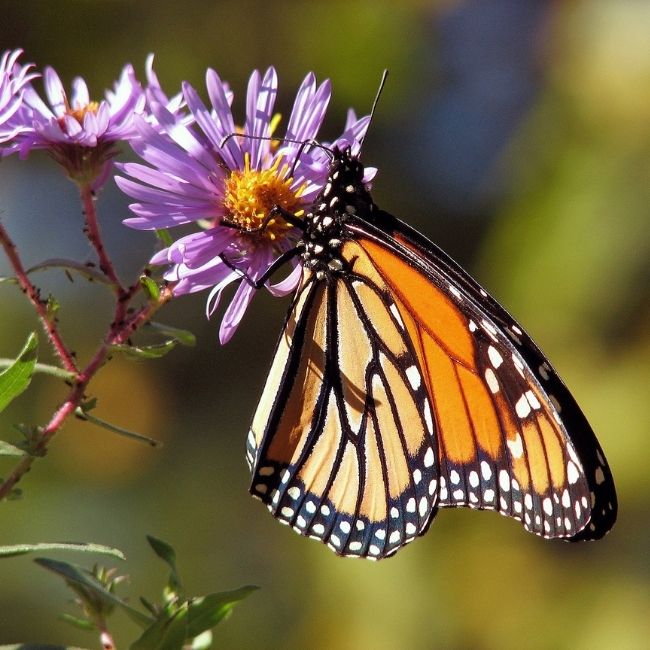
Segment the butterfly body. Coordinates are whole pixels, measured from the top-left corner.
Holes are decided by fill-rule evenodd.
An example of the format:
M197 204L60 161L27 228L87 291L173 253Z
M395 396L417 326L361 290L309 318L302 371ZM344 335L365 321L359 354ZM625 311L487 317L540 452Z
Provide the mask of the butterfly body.
M496 511L519 520L531 532L548 538L597 539L610 529L616 517L616 498L611 475L597 440L573 398L538 348L508 313L444 252L401 221L376 207L363 180L364 166L347 150L334 150L326 185L304 219L304 232L300 246L304 269L248 439L247 456L253 472L251 490L277 518L300 533L326 542L337 554L375 559L388 556L427 530L439 507L465 506Z

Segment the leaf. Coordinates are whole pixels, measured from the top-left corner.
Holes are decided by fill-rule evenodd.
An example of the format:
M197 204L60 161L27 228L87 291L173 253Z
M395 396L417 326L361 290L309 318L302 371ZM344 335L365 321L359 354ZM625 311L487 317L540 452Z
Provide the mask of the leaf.
M133 440L147 444L152 447L161 447L163 443L162 442L139 433L131 431L105 421L93 415L91 415L85 410L80 407L77 407L74 412L76 417L82 420L90 422L112 432Z
M0 276L0 283L11 283L18 284L18 279L12 276ZM1 649L4 646L0 646Z
M38 346L38 339L35 333L32 332L28 337L26 343L15 361L5 370L0 375L0 412L2 412L6 406L29 386L36 362Z
M209 629L204 632L192 640L191 649L194 650L207 650L212 647L213 638L213 634Z
M188 626L187 630L188 638L193 638L214 627L230 614L235 605L257 590L257 586L248 585L232 591L215 593L202 597L193 599L189 605Z
M27 453L23 450L5 441L0 440L0 456L23 456Z
M130 650L181 650L184 646L187 636L186 632L187 626L187 606L185 604L171 616L164 614L152 625L130 646Z
M58 367L42 363L36 363L34 367L34 374L46 374L66 380L73 380L76 376L74 372L71 372ZM16 361L12 359L0 358L0 368L6 368L12 365Z
M152 548L158 557L168 564L172 572L176 577L180 584L176 567L176 556L175 551L172 546L163 540L147 534L146 538Z
M148 276L144 274L140 276L140 283L145 293L149 299L155 302L159 301L160 295L160 290L158 285L153 279Z
M82 648L72 645L52 645L45 643L13 643L9 645L0 645L0 650L87 650L87 648Z
M111 350L122 353L129 357L136 359L149 359L160 358L164 356L174 349L177 343L177 340L169 340L162 343L145 346L136 346L121 344L112 345Z
M96 281L107 285L111 285L110 280L103 274L92 267L74 260L63 258L51 258L31 267L27 270L27 274L37 271L47 270L54 268L58 268L77 272L91 281Z
M6 546L0 546L0 557L11 557L34 552L38 552L60 550L99 554L112 556L122 560L126 559L122 551L118 549L99 544L84 542L55 542L51 543L21 544Z
M156 330L161 333L174 339L182 345L189 347L194 347L196 344L196 336L190 331L174 327L153 321L148 323L148 327Z
M83 619L77 617L66 613L59 614L59 618L79 629L86 631L92 631L96 630L96 626L90 621Z
M173 242L173 239L168 230L164 229L158 229L154 231L156 236L166 248L167 247L171 246Z
M170 577L167 586L167 591L176 595L181 588L181 581L176 566L176 555L173 547L166 542L151 535L147 535L147 540L157 556L167 563L171 570Z
M81 567L67 563L46 558L36 558L34 561L44 568L60 576L68 583L90 590L106 603L120 606L136 623L142 626L149 626L153 622L152 618L143 614L129 605L123 600L106 589L100 582L90 575Z

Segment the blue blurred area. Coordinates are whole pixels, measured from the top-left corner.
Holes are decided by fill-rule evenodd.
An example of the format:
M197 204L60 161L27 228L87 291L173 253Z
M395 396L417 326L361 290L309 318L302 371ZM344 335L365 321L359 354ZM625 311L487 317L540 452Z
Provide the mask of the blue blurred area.
M491 171L540 91L543 35L552 5L541 0L472 0L450 8L431 20L432 40L437 43L436 53L427 64L436 83L434 95L423 104L422 133L417 160L425 159L427 164L412 165L413 172L443 208L457 214L475 211L493 203L511 189L511 180L496 177Z

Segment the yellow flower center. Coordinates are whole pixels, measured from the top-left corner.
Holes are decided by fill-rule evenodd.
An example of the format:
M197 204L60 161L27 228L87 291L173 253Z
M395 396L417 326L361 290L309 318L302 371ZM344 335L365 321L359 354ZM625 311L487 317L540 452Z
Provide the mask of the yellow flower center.
M67 98L64 98L66 110L65 113L75 119L79 124L83 126L84 117L88 112L96 114L99 108L99 103L95 101L90 102L84 106L76 109L72 109L68 102ZM58 122L62 130L66 131L65 120L63 116L58 118Z
M289 167L278 158L269 169L255 170L250 168L250 157L246 153L244 170L234 170L225 182L224 195L224 204L227 214L224 220L244 232L259 231L272 241L281 236L293 226L278 214L273 214L273 208L280 207L292 214L300 217L303 213L301 195L304 190L305 184L294 190L290 187L293 179L288 175Z
M99 103L95 101L90 101L87 105L77 109L73 109L68 107L66 112L77 120L81 124L83 124L83 120L86 113L90 112L96 114L99 108Z

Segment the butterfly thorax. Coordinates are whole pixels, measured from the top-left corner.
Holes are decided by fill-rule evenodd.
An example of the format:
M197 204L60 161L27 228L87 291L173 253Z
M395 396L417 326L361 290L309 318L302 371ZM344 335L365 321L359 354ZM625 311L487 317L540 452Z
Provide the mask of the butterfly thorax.
M306 214L304 234L301 244L304 248L302 255L304 265L312 270L319 279L345 269L345 263L340 254L342 244L348 236L346 232L346 222L358 215L367 220L376 208L364 180L364 166L351 152L349 148L341 150L335 148L333 152L334 156L325 186L316 199L310 211Z

